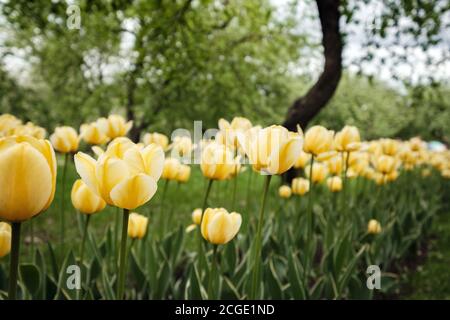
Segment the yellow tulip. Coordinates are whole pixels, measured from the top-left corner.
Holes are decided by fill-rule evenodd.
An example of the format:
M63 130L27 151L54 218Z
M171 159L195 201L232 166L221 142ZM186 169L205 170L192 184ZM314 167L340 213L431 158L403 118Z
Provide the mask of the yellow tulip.
M368 224L368 228L367 232L370 234L378 234L382 231L380 223L376 220L375 219L371 219Z
M321 153L329 151L333 149L333 141L334 131L329 130L322 126L314 126L307 130L304 139L303 150L306 152L315 156L319 155Z
M311 159L311 155L306 153L303 151L301 151L299 155L299 156L294 164L294 168L301 169L303 169L307 164L310 160Z
M22 121L14 116L10 114L3 114L1 115L0 116L0 137L6 136L10 133L9 132L13 130L17 127L22 125Z
M46 130L43 128L35 125L31 122L29 122L24 125L21 125L11 129L8 135L25 136L31 136L38 139L44 139L46 135Z
M81 179L77 179L73 185L71 193L71 200L73 205L76 209L82 213L88 214L92 214L103 210L106 206L106 202L101 198L97 195L90 189L87 186Z
M426 169L422 169L421 173L422 177L427 177L431 175L431 170L428 168L424 168Z
M290 132L285 128L281 126L271 126L263 129L259 128L253 128L247 131L245 137L241 143L244 150L249 159L249 161L255 170L271 175L276 174L282 174L291 168L298 159L300 155L302 146L302 138L298 133Z
M375 169L379 172L383 174L388 174L395 170L397 165L396 159L394 157L386 155L380 155L374 159L374 163Z
M148 222L148 218L142 215L132 212L129 216L128 232L128 236L133 239L141 239L145 236L147 229Z
M105 152L96 160L86 154L79 152L75 155L75 161L76 169L81 178L92 191L103 199L108 204L122 208L132 210L142 205L151 199L157 190L157 183L162 173L164 162L164 153L161 147L153 144L141 149L134 144L128 139L124 138L117 138L110 144Z
M48 140L37 139L30 136L13 136L0 139L0 219L12 222L21 222L29 219L47 209L53 200L56 186L56 162L54 150Z
M237 148L239 146L239 142L238 135L244 135L246 131L252 128L252 123L247 119L243 117L234 117L230 124L226 119L220 119L218 123L220 131L220 135L219 136L222 142L227 145Z
M93 145L99 145L104 144L109 141L109 137L102 130L96 122L92 122L94 123L85 124L81 125L80 130L80 137L87 143Z
M383 139L380 141L381 145L382 151L385 155L392 156L396 155L399 150L399 142L395 140L391 139Z
M321 163L314 163L312 169L312 174L311 181L314 183L319 183L325 180L326 177L328 173L326 165L325 165ZM308 165L305 169L305 170L307 177L309 177L310 171L310 165Z
M73 127L63 126L61 127L56 127L54 133L50 136L50 140L55 150L61 153L69 153L74 152L78 150L79 139L78 134Z
M156 144L160 146L165 150L167 149L169 144L169 140L167 136L163 134L156 132L152 133L146 133L143 137L143 143L146 145L148 145L152 143Z
M190 155L192 151L193 147L193 145L190 137L184 136L176 136L173 140L173 142L170 148L178 153L178 155L183 156Z
M387 181L391 182L396 180L397 179L399 175L399 171L397 170L393 170L393 171L386 175L386 177Z
M327 185L330 191L334 192L338 192L342 190L343 185L342 183L342 179L338 176L332 176L334 177L329 177L327 180Z
M344 152L349 152L358 150L361 144L359 130L354 126L350 126L346 125L341 131L337 132L334 138L334 144L337 151Z
M232 151L225 145L213 142L207 145L202 152L201 158L201 162L200 167L203 174L206 178L214 180L224 180L229 178L235 172L236 168L234 156Z
M162 174L162 178L168 180L173 180L177 179L181 165L181 164L179 160L175 158L166 158L164 162L164 165Z
M133 121L126 121L122 116L113 114L106 118L99 118L97 121L98 125L107 136L112 139L119 137L123 137L127 135L128 131L132 128Z
M310 187L309 181L307 179L301 178L296 178L292 180L292 184L291 188L293 193L296 194L303 196L305 194L309 191Z
M0 222L0 258L4 257L5 256L10 253L11 247L11 227L8 223L2 222Z
M292 191L290 187L286 185L284 185L279 188L279 196L282 198L286 198L286 199L291 197Z
M189 165L181 164L180 165L177 176L176 175L176 180L181 183L185 183L189 180L191 172L191 168Z
M343 165L342 161L342 157L338 156L336 156L331 158L326 162L328 170L331 175L340 175L342 172Z
M226 209L222 208L207 208L205 211L201 226L201 231L203 238L213 244L223 244L227 243L233 239L236 235L240 228L242 220L241 215L235 212L228 213Z
M202 217L202 209L200 208L196 208L192 213L192 220L196 225L200 225Z

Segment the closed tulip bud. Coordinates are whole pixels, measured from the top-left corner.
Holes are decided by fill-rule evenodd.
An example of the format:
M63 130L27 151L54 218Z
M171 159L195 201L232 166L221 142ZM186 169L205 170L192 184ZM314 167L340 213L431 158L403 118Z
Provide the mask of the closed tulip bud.
M235 212L228 213L226 209L222 208L206 208L204 215L201 225L201 232L204 239L213 244L225 244L232 240L236 235L240 228L242 220L241 215Z
M175 158L168 158L164 160L164 165L162 174L162 178L168 180L176 180L179 173L179 170L181 166L181 164L179 160Z
M257 128L253 128L247 131L245 138L241 143L244 150L249 159L249 161L255 170L271 175L276 174L282 174L291 168L299 157L302 146L302 139L299 133L290 132L285 128L281 126L271 126L263 129Z
M397 165L396 159L394 157L385 155L382 155L375 158L374 163L375 169L379 172L383 174L388 174L395 170Z
M422 178L423 177L427 177L431 175L431 170L428 168L424 169L421 171Z
M380 233L382 229L380 224L377 220L373 219L371 219L368 224L368 228L367 232L370 234L374 234L375 235Z
M312 174L311 181L314 183L319 183L325 180L326 177L328 173L327 168L324 164L320 163L314 163L312 169ZM309 178L310 170L310 165L308 165L305 169L306 174Z
M360 137L359 130L354 126L348 126L346 125L341 131L337 132L334 138L334 144L337 151L344 152L349 152L358 150L361 144L360 141Z
M79 138L77 132L72 127L64 126L62 127L56 127L54 133L50 136L50 140L55 150L61 153L70 153L74 152L78 150Z
M334 177L329 177L327 180L327 185L330 191L334 192L338 192L342 190L343 185L342 184L342 179L338 176L332 176Z
M226 146L222 144L216 143L209 143L205 148L202 153L200 167L203 174L206 178L216 180L223 180L228 179L231 175L235 173L236 167L234 156L232 151Z
M21 222L29 219L47 209L53 200L55 192L56 182L56 161L54 151L49 141L35 138L30 136L11 136L13 137L0 138L0 191L0 219L12 222Z
M128 236L133 239L141 239L145 236L147 229L148 222L148 218L144 216L134 212L131 212L129 216L128 232Z
M306 153L303 151L301 151L299 155L299 156L294 164L294 168L301 169L302 169L307 165L311 158L311 155Z
M109 138L102 130L98 125L98 124L94 122L95 123L85 124L81 125L80 130L80 137L87 143L93 145L100 145L104 144L109 141Z
M446 179L450 179L450 169L443 169L445 170L441 171L441 176Z
M426 143L420 138L418 137L414 137L409 140L410 149L413 151L418 151L422 150L426 148Z
M333 140L334 132L329 130L322 126L314 126L307 130L304 139L303 150L306 152L315 156L319 155L321 153L329 151L334 148L333 144Z
M279 196L282 198L286 198L286 199L291 197L292 191L290 187L285 185L284 185L279 188Z
M296 178L292 180L292 184L291 189L292 189L292 193L303 196L305 194L309 191L310 187L309 181L307 179L301 178Z
M123 138L119 138L111 142L106 151L96 160L86 154L79 152L75 155L75 160L76 170L85 184L108 204L121 208L132 210L144 204L152 198L157 189L157 183L162 173L164 162L164 153L161 147L153 144L148 146L143 149L139 148L128 139Z
M196 208L192 213L192 219L194 224L199 225L200 225L202 217L202 209L200 208Z
M373 178L377 185L380 185L378 186L385 184L387 181L386 176L383 174L378 172L376 173L375 174Z
M92 190L88 188L86 184L80 179L75 181L75 182L72 188L71 195L71 200L73 205L76 209L82 213L87 214L92 214L103 210L106 206L106 202L92 191Z
M395 170L386 175L386 177L387 181L391 182L396 180L397 179L399 175L399 171L397 170Z
M101 118L97 120L98 125L102 130L110 139L114 139L114 138L126 136L128 132L132 127L134 121L126 121L122 116L113 114L106 118Z
M342 161L342 157L336 156L334 157L333 157L326 162L328 169L329 173L332 175L340 175L342 172L343 165Z
M153 133L146 133L143 137L143 143L146 145L148 145L152 143L156 144L160 146L165 150L167 149L169 144L169 140L167 136L163 134L155 132Z
M188 165L180 164L179 170L177 175L176 180L181 183L185 183L189 180L191 172L191 167Z
M383 139L379 142L381 143L382 151L385 155L392 156L396 155L399 150L399 142L395 140L391 139Z
M173 142L171 146L171 147L178 155L183 156L190 155L192 151L193 147L193 145L190 137L184 136L178 136L173 139Z
M10 253L11 247L11 227L8 223L2 222L0 222L0 258L4 257L5 256Z

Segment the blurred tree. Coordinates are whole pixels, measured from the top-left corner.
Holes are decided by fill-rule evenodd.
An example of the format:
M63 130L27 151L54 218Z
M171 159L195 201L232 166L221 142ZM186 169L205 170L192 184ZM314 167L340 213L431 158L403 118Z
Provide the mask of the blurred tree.
M303 40L294 30L295 21L289 16L281 21L274 17L272 7L268 1L250 0L244 2L235 0L225 1L202 0L154 1L79 1L81 16L81 30L67 29L66 1L36 2L13 0L2 3L0 7L12 33L8 47L26 49L32 65L31 85L44 95L48 110L50 127L69 118L75 124L106 114L112 110L123 112L136 123L130 135L134 140L138 140L141 130L149 128L166 132L178 126L191 126L191 119L203 119L204 126L215 126L218 118L241 114L257 120L278 117L278 122L289 97L289 62L297 60Z

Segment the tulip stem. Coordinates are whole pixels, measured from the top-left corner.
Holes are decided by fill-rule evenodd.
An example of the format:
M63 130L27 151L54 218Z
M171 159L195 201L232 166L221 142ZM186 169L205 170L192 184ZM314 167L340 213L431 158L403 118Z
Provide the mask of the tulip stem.
M232 210L236 210L236 197L237 183L238 173L237 166L236 164L235 168L233 184L232 201Z
M313 183L314 183L312 178L313 172L314 159L314 155L312 155L311 158L310 170L309 175L309 183L310 187L308 200L307 221L307 242L310 243L312 239L313 231L314 227L313 200Z
M160 222L159 220L161 227L160 231L161 233L161 237L163 236L165 228L165 222L163 210L164 204L169 183L170 179L166 179L164 183L163 191L162 193L160 206L159 211L159 216Z
M214 294L218 291L214 292L213 287L213 280L212 280L214 276L217 271L217 245L213 245L213 250L212 263L208 280L208 299L214 299L216 298Z
M116 299L122 300L123 298L125 286L126 263L127 247L127 243L129 215L129 209L123 209L123 214L122 233L120 253L119 276L117 286L117 295Z
M267 195L272 175L267 175L265 180L263 194L261 202L256 238L255 239L255 250L253 259L254 267L253 278L252 285L250 293L250 299L257 299L257 294L259 287L259 278L262 243L262 233L264 213L266 203Z
M63 172L62 177L61 197L60 214L61 221L60 222L60 234L61 250L64 254L64 246L65 238L64 240L65 226L65 214L64 210L65 204L65 181L66 177L67 165L69 153L65 153L64 156Z
M198 257L199 261L202 261L203 253L203 240L201 232L202 223L204 215L204 212L206 208L207 204L207 200L211 190L213 181L215 181L209 178L208 182L207 187L203 201L202 206L202 212L199 227L198 248Z
M9 300L16 300L17 283L18 275L19 260L20 242L21 222L12 222L12 231L11 250L10 263L9 286L9 291L8 296Z
M81 246L80 253L80 263L83 264L84 251L85 247L85 243L88 231L89 222L90 222L91 215L87 215L85 222L83 233Z
M171 222L174 210L174 202L172 201L170 205L170 209L166 219L164 219L163 232L163 234L166 234L167 228L168 226ZM175 194L179 195L179 191L181 183L179 182L178 181Z

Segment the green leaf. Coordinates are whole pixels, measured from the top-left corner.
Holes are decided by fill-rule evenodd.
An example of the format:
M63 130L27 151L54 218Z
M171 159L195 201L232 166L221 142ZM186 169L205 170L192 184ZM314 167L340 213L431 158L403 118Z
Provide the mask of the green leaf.
M42 278L42 276L37 266L33 264L29 263L25 263L27 264L21 264L20 266L20 270L21 278L25 286L32 296L33 297L35 298L37 293L41 286Z

